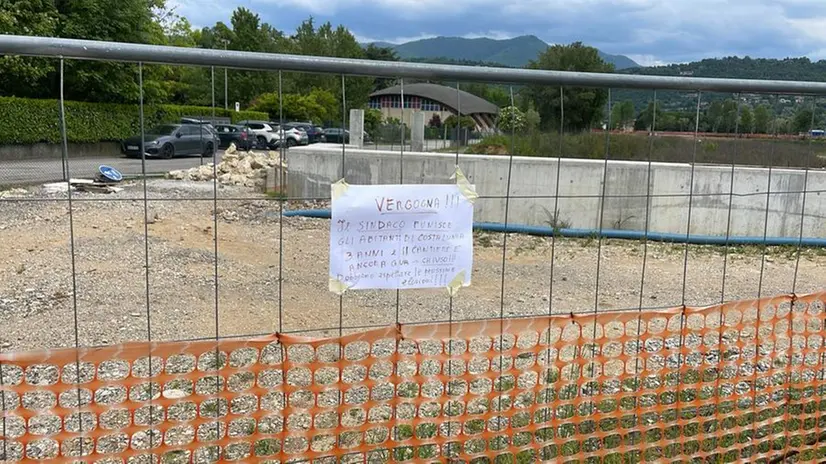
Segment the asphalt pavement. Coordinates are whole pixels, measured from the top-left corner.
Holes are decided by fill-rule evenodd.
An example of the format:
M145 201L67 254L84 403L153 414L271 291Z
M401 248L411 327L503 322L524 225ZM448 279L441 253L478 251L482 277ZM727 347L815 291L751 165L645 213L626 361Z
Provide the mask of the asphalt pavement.
M64 180L64 170L60 159L0 160L0 186L30 185ZM96 176L100 165L108 165L118 170L125 176L140 176L142 172L142 159L130 159L118 154L112 156L100 157L69 156L69 175L73 178L92 178ZM160 175L172 170L186 169L211 162L213 158L187 157L168 159L147 158L146 162L146 174L151 175ZM401 151L401 147L397 144L368 144L363 149L368 150ZM435 151L449 147L449 142L438 140L427 140L425 149L429 151ZM219 163L224 151L220 149L216 156ZM408 143L403 151L411 151Z
M27 185L59 181L64 180L64 170L60 159L36 159L26 160L0 161L0 186ZM141 159L127 158L121 155L109 157L69 157L68 170L71 178L92 178L97 175L99 165L107 165L113 167L119 171L125 176L140 176L143 172ZM187 157L168 159L146 159L146 174L151 175L160 175L172 170L186 169L211 162L213 158ZM222 149L216 156L219 163L223 153Z

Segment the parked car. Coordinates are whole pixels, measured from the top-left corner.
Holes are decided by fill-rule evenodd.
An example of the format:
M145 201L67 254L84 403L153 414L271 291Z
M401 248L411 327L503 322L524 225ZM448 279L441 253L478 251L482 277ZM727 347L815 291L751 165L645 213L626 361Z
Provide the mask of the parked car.
M244 120L246 121L239 121L236 125L246 126L255 136L257 148L275 148L279 146L280 136L274 125L266 121Z
M314 143L325 142L326 138L325 133L323 128L316 126L310 123L298 122L292 122L284 125L289 128L295 128L305 131L308 137L307 143L311 144Z
M211 126L200 124L164 124L152 128L145 132L144 139L144 145L146 156L151 157L159 157L168 159L178 156L198 155L213 156L220 143L220 138ZM125 139L121 144L121 152L128 157L141 157L140 144L140 135Z
M345 143L345 144L350 142L350 135L349 131L339 128L328 128L323 130L325 134L327 143ZM363 142L370 143L371 141L369 134L365 132L363 135Z
M240 150L250 150L256 146L256 137L250 128L242 125L219 124L215 126L220 141L219 148L226 148L233 144Z
M328 128L324 130L326 141L330 143L349 143L349 131L339 128Z
M216 137L218 137L218 134L211 120L198 119L190 118L181 118L180 124L192 124L201 125L207 130L212 133Z
M283 125L284 137L286 141L286 146L290 147L298 145L307 145L309 142L308 134L303 130L301 128L292 126L287 124ZM276 123L271 123L277 133L279 131L283 128Z

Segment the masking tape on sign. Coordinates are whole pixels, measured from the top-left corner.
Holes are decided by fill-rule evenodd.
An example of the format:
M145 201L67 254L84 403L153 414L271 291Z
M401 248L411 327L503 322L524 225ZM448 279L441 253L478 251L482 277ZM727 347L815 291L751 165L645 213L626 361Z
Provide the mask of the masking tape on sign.
M343 295L350 287L346 284L331 276L329 279L329 291L338 295Z
M474 203L475 199L478 198L478 195L473 184L471 184L461 170L457 164L454 174L450 178L451 180L455 179L458 187L460 191L466 198L470 203Z
M448 292L450 296L455 297L458 293L459 289L463 286L465 278L466 271L462 270L450 281L447 287Z
M339 198L344 195L349 187L349 185L343 178L338 181L332 184L331 185L331 197L333 201L337 200Z

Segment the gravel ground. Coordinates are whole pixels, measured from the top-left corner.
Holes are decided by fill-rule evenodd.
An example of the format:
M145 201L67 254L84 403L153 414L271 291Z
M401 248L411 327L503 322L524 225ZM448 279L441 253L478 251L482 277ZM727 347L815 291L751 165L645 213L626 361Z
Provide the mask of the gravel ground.
M74 193L71 216L66 193L15 190L0 195L0 322L0 351L111 344L150 338L157 341L258 334L279 330L317 335L336 335L340 324L350 328L395 322L418 322L546 314L619 310L629 308L711 304L721 301L797 291L803 293L823 288L824 250L803 250L795 284L796 250L772 247L763 262L760 248L731 248L726 259L720 247L691 247L684 285L684 245L650 244L646 250L641 242L556 239L511 235L493 234L476 234L472 286L462 289L451 305L444 290L350 292L340 299L327 290L328 220L281 218L281 203L239 187L222 187L214 204L212 183L157 180L148 183L146 204L142 184L127 185L117 194ZM62 429L70 434L99 427L116 431L130 423L129 412L117 406L128 399L140 403L161 397L181 399L165 411L167 420L180 422L163 437L168 446L214 440L218 435L239 438L283 430L285 420L276 414L227 420L229 410L242 415L259 408L257 396L246 393L256 378L251 372L238 372L225 379L206 374L195 381L179 378L162 385L148 381L130 389L113 383L94 390L36 391L6 397L6 406L41 412L28 422L28 435L41 435L25 451L32 460L93 449L89 438L75 437L60 444L50 437ZM345 369L342 396L335 387L319 394L315 406L327 408L348 405L340 424L356 428L368 420L376 425L365 436L369 444L385 442L389 434L406 439L414 433L411 426L387 427L391 406L362 407L368 400L387 401L393 398L392 363L381 358L396 349L390 341L343 355L358 360L372 353L376 360L369 368L355 364ZM467 403L450 401L470 414L491 413L487 429L493 433L510 421L531 421L528 413L516 413L509 419L497 413L519 406L523 396L504 393L494 401L483 400L494 391L535 387L537 377L507 374L492 380L484 376L492 366L468 363L467 370L480 377L459 388L481 397ZM300 366L290 370L284 379L273 370L260 373L259 386L274 388L283 381L299 389L288 397L294 410L285 421L290 430L324 429L336 423L334 409L312 419L313 395L305 386L335 384L339 372L330 366L314 373ZM118 432L100 438L94 446L101 452L150 449L162 439L155 429L128 434ZM290 452L305 448L306 442L268 438L229 446L223 451L225 460L270 455L282 446ZM100 380L116 382L131 374L141 379L162 368L144 357L131 365L114 359L99 364ZM166 371L175 374L213 369L228 362L208 352L199 357L173 356L166 359ZM452 386L433 380L423 383L401 382L398 397L440 397ZM399 405L399 419L439 418L441 405L437 401ZM26 372L28 383L47 386L58 382L58 367L44 364ZM155 403L137 408L131 422L139 426L156 425L165 412ZM475 433L487 427L480 419L439 423L439 435L454 437L463 426ZM70 409L93 402L112 408L98 416L85 412L69 413L64 420L48 411L58 405ZM437 375L440 363L400 362L399 375ZM84 362L76 369L64 368L62 383L91 379L95 366ZM286 397L275 391L260 398L261 410L281 411ZM229 353L228 365L239 368L256 362L257 351ZM312 448L324 452L336 447L335 436L315 431ZM24 435L26 423L15 415L5 423L11 439ZM203 445L192 455L193 462L215 462L217 449ZM13 385L22 380L22 370L7 364L3 381ZM538 361L530 356L505 359L520 371ZM164 455L163 463L190 462L187 454L175 450ZM434 424L419 424L415 435L429 439L438 433ZM211 395L226 387L233 399L214 397L197 402L193 395ZM439 456L433 444L419 447L419 458ZM18 460L24 452L19 443L11 442L9 456ZM412 356L415 347L402 341L398 351ZM281 353L261 354L263 363L275 362ZM291 208L327 207L322 203L296 203ZM373 462L387 461L387 450L378 450ZM210 420L198 427L187 423L197 416ZM297 345L292 357L298 364L304 361ZM337 359L338 351L324 354L321 347L318 355ZM516 339L506 336L504 349L512 347ZM471 353L489 350L469 343ZM663 346L650 343L647 349L658 353ZM367 376L376 384L371 388L361 384ZM347 434L341 434L341 447L349 444ZM550 283L552 250L554 281Z
M143 183L131 184L117 194L73 193L74 263L70 249L70 216L66 193L47 193L34 189L11 192L0 200L0 302L0 350L5 351L85 345L103 345L147 338L147 329L155 341L211 337L259 334L274 331L306 331L311 335L336 335L340 321L347 327L404 322L441 321L451 317L449 300L444 290L401 291L397 315L396 291L364 291L348 293L341 299L327 291L328 220L289 218L279 225L279 202L239 187L221 187L217 198L218 294L216 321L213 201L212 183L157 180L148 182L149 312L146 293ZM503 281L503 234L477 234L472 286L462 289L452 305L452 319L537 315L604 310L645 307L668 307L683 303L683 245L652 244L648 246L645 281L642 286L643 243L626 241L602 241L583 239L556 239L553 266L552 305L550 300L551 238L510 235L507 240ZM761 259L760 248L731 248L726 261L721 247L690 246L684 301L689 305L713 304L721 301L792 292L796 258L793 248L770 248L760 289ZM826 252L806 249L800 259L796 290L801 293L822 289ZM286 205L297 208L327 206L303 203ZM283 225L283 256L279 251L279 232ZM600 248L598 291L596 295L598 255ZM279 274L283 274L283 287L279 289Z

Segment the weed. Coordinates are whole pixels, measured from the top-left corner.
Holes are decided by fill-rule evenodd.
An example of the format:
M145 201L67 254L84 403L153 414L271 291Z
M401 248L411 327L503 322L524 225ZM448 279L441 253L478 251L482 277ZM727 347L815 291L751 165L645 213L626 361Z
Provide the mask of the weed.
M265 193L265 194L268 198L277 200L284 201L288 199L288 196L286 192L281 190L270 190Z
M795 140L746 139L732 139L702 140L701 149L694 153L695 139L688 137L656 136L652 141L646 132L629 134L612 134L608 140L610 157L615 160L652 161L656 162L720 164L730 165L736 153L735 163L741 165L787 167L826 167L826 157L820 156L811 157L811 143ZM553 132L518 134L513 141L509 136L497 135L483 138L478 144L469 147L465 152L471 154L507 154L512 151L520 156L558 157L562 143L562 157L584 159L603 159L606 151L606 137L601 133L588 132L564 134L561 140L559 133ZM817 142L818 150L822 142Z
M491 235L486 233L479 233L478 236L477 241L478 245L485 248L489 248L493 246Z
M280 451L280 442L276 439L263 439L255 442L254 450L256 456L268 456L276 454Z
M570 222L560 218L558 209L551 213L548 209L543 206L541 206L547 218L544 222L547 226L553 229L556 235L560 229L569 229L571 226Z

